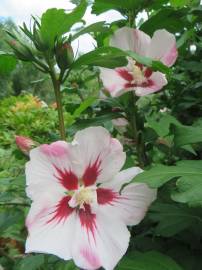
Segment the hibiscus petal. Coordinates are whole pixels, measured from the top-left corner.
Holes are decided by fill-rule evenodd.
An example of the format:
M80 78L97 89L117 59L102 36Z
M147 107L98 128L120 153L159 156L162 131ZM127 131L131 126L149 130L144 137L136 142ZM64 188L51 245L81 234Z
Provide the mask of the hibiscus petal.
M115 97L121 95L124 91L125 85L127 81L121 76L120 75L116 70L105 68L100 68L100 77L102 81L104 86L109 93L110 93L112 97Z
M90 233L85 225L84 227L83 224L78 218L75 228L76 235L74 239L74 244L72 252L73 258L77 266L83 269L94 270L100 268L101 266L105 268L105 270L113 270L116 265L121 258L125 253L127 249L130 235L125 224L118 219L114 218L112 213L106 213L101 210L96 213L95 220L92 222L95 222L95 229L94 234ZM89 219L87 219L87 223L89 223Z
M101 184L101 187L104 188L112 189L114 191L119 192L121 188L123 185L128 183L137 175L144 171L141 168L137 167L132 167L125 170L123 170L116 175L111 181Z
M162 61L165 65L170 66L172 66L175 62L178 54L176 46L176 41L175 36L164 29L160 30L156 30L152 38L148 54L148 56L154 59Z
M68 260L72 258L71 253L71 247L74 236L74 232L76 217L76 213L68 210L68 207L66 212L63 205L62 205L61 201L56 200L53 196L48 197L44 198L33 203L27 218L26 224L29 232L28 237L26 243L26 253L35 252L52 254L58 256L63 259ZM60 207L60 214L56 215L57 206L59 201ZM69 213L67 216L67 211Z
M131 184L127 185L122 191L118 198L118 196L114 199L105 203L100 204L100 208L101 206L105 212L112 212L114 217L120 218L124 221L126 225L136 225L140 223L140 222L144 217L149 206L156 198L156 190L154 189L150 189L146 184L140 183L133 183L135 184Z
M113 212L113 215L123 219L127 225L135 225L139 223L143 219L148 208L151 203L156 197L156 189L151 189L145 184L141 183L137 183L129 184L122 189L123 186L131 181L137 175L143 171L140 167L134 167L127 169L120 172L110 181L101 185L100 188L109 189L114 193L119 195L110 200L106 201L100 205L106 212L111 211ZM98 193L98 204L99 202L99 191ZM121 194L119 194L120 191L121 190ZM109 196L106 197L109 198Z
M81 178L83 178L84 183L86 186L93 185L95 181L99 182L106 181L110 179L120 170L123 165L125 161L125 154L121 145L118 140L112 139L108 131L101 127L90 127L76 133L75 138L73 142L74 148L74 152L75 160L77 156L77 163L81 165L77 167L77 174Z
M127 27L123 27L115 32L110 41L110 44L111 46L119 48L123 50L130 50L135 52L141 55L146 55L150 44L151 39L148 35L141 31L136 29L134 29Z
M71 145L62 141L59 141L49 145L42 145L30 151L30 162L27 163L26 168L26 179L27 185L40 185L40 184L44 187L44 191L50 185L56 185L60 186L61 190L67 189L71 190L77 188L78 183L78 179L74 173L74 167L71 160ZM57 190L60 187L56 187Z
M146 184L142 183L135 183L127 185L122 191L121 194L121 199L114 205L117 207L117 211L120 211L122 217L127 225L135 225L139 224L144 217L149 206L156 198L157 191L154 189L149 188Z
M163 73L159 72L153 72L149 79L151 82L149 86L139 86L134 88L135 92L137 96L144 96L161 90L167 83L166 77Z

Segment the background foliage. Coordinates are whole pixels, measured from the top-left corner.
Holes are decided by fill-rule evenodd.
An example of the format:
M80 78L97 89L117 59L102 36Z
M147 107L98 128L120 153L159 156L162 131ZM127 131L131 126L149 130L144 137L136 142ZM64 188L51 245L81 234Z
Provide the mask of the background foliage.
M92 8L92 13L97 15L112 9L117 10L123 15L123 19L109 24L102 22L86 28L81 27L72 39L87 31L96 39L98 48L93 52L83 56L74 62L74 68L71 72L69 78L62 87L65 122L69 140L77 130L90 126L101 125L108 129L111 133L122 141L128 157L125 167L137 165L137 156L135 150L135 143L129 126L123 127L117 126L113 119L122 117L127 119L127 108L131 98L126 94L118 98L104 98L100 97L101 82L99 78L99 70L95 65L116 66L121 59L112 57L120 54L108 48L109 36L118 28L129 24L129 18L135 18L136 26L151 36L155 30L164 28L176 35L179 55L176 65L168 72L169 83L163 90L156 94L140 98L137 104L139 115L138 124L143 131L142 135L144 142L146 157L146 171L137 177L134 181L146 182L150 187L159 187L158 198L151 208L145 219L137 226L130 228L132 236L128 252L116 269L125 270L201 270L202 266L201 252L202 248L202 127L202 26L201 22L202 8L199 0L159 0L151 1L127 0L95 0L88 3ZM50 80L47 75L34 68L30 63L18 61L9 53L10 49L7 44L4 29L16 30L15 24L10 21L1 21L0 26L0 50L5 52L0 54L0 193L0 264L4 269L25 270L47 269L70 270L77 270L72 262L63 262L54 256L38 254L24 255L24 244L27 233L25 227L24 222L30 203L25 194L24 165L27 159L15 145L15 135L25 135L40 143L45 143L53 141L59 138L57 131L57 113L55 109L54 96ZM66 22L66 17L62 11L53 10L45 12L42 17L44 38L51 47L56 33L62 34L83 16L86 7L85 0L81 4ZM50 32L46 31L54 19L58 21L62 20L64 24L53 27ZM100 57L104 50L110 56L110 60ZM137 19L143 10L148 19ZM78 5L78 1L71 1Z

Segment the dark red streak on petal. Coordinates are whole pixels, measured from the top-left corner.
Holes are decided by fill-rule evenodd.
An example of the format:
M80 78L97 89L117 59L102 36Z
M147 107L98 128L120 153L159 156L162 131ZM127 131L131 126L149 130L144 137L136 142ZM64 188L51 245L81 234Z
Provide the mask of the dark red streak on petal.
M147 87L152 87L154 84L152 80L147 80L147 81L141 84L129 83L127 83L123 86L126 88L142 87L146 88Z
M68 171L66 170L62 171L62 170L58 168L54 165L55 170L56 168L57 173L58 174L54 175L65 188L69 190L74 190L78 189L78 179L76 175L70 170Z
M147 68L146 69L144 72L144 76L148 78L152 75L153 71L151 70L153 69Z
M65 221L72 213L75 210L69 206L68 203L71 198L71 196L66 196L62 198L56 206L56 208L54 212L51 214L55 214L53 216L47 223L50 223L54 221L57 223L60 223L61 221Z
M152 80L147 80L147 82L145 82L138 86L143 87L152 87L154 84Z
M113 190L105 188L98 188L97 191L97 198L98 204L105 205L103 204L108 204L112 205L114 201L115 203L116 201L120 197L118 193L113 191Z
M89 165L86 169L82 178L83 181L85 186L89 186L94 184L95 183L97 178L101 171L100 167L101 163L100 158L99 160L99 156L94 163Z
M119 75L124 79L126 79L124 80L131 82L129 81L133 81L133 79L134 79L132 74L131 74L125 69L121 68L117 68L116 70Z
M88 234L88 236L90 232L93 236L95 241L95 232L97 228L96 225L96 214L93 213L92 214L90 205L86 204L84 206L84 209L80 209L79 212L79 216L81 224L82 227L86 228Z

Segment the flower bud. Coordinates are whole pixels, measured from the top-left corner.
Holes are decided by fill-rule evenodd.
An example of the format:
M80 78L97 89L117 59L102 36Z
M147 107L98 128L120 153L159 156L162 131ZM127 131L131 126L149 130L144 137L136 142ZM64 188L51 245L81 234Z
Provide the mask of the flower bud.
M9 42L9 44L12 48L14 52L18 59L22 60L23 61L32 61L34 58L33 54L31 50L32 49L28 47L28 46L21 43L15 40L13 40Z
M69 42L58 42L56 45L55 51L56 59L58 65L61 70L65 70L69 68L69 66L73 63L74 55L73 50Z
M24 154L28 156L31 149L35 146L37 146L37 143L35 142L31 139L27 137L23 136L15 136L15 140L18 147Z

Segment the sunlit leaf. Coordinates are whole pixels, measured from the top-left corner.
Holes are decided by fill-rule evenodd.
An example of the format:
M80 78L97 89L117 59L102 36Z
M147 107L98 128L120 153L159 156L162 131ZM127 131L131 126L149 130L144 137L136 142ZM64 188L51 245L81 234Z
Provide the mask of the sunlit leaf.
M70 13L66 13L64 9L57 9L55 8L49 9L44 13L43 14L41 20L41 34L44 41L48 46L52 47L56 38L59 37L65 33L69 32L70 28L82 18L86 10L87 5L85 0L81 0L81 3Z

